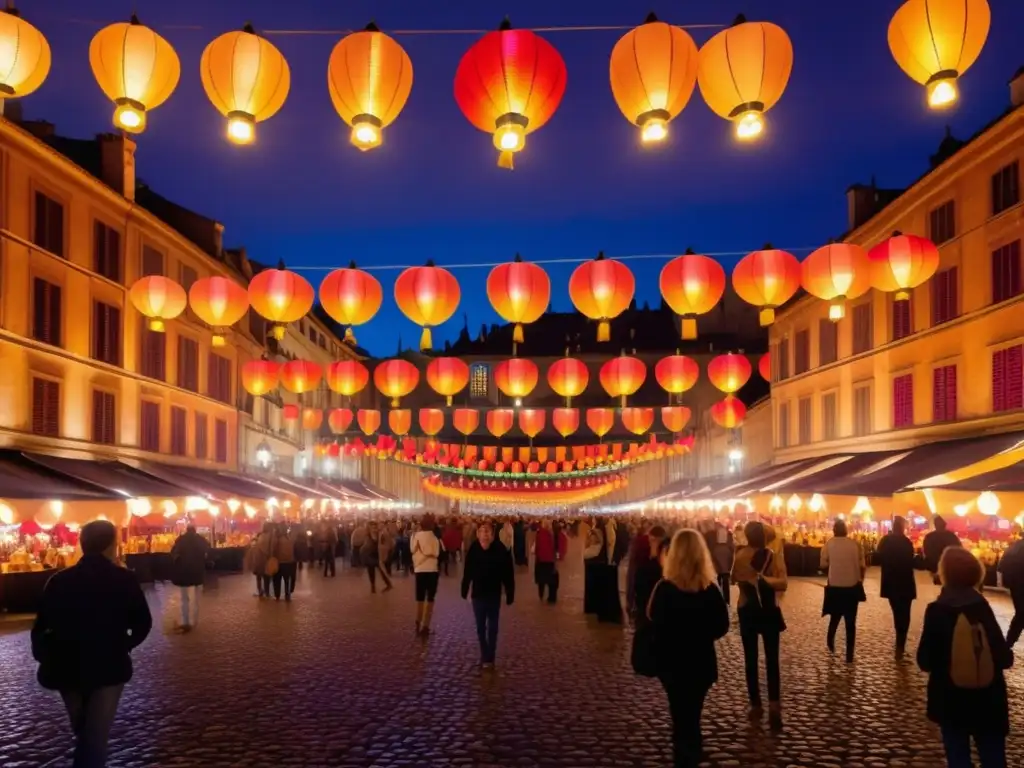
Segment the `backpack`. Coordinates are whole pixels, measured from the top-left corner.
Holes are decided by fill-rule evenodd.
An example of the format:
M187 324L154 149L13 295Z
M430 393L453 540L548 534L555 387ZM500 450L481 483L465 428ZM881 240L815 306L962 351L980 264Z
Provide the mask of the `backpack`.
M995 667L986 629L980 621L973 621L962 611L958 616L953 631L949 673L952 684L957 688L970 689L983 689L989 687L995 679Z

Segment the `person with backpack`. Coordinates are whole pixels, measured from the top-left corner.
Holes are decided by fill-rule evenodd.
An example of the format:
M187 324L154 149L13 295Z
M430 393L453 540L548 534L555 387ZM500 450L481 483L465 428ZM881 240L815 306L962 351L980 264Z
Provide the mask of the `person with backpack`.
M895 649L896 660L900 661L904 658L911 617L912 604L917 595L914 562L915 553L913 544L905 534L907 523L906 519L897 515L893 520L892 531L881 539L877 551L881 572L880 596L888 601L892 612L896 638Z
M1009 713L1007 689L1003 673L1013 665L1013 653L1006 641L989 604L980 591L985 569L971 552L961 547L949 547L942 554L938 568L942 589L937 600L927 606L917 658L919 668L930 675L927 690L927 717L940 726L949 768L972 768L971 742L977 749L982 768L1006 768L1006 740L1009 730Z
M1009 590L1014 609L1014 615L1010 623L1006 636L1007 642L1011 648L1018 642L1024 630L1024 539L1020 539L1014 543L1006 550L999 562L998 569L1002 576L1002 585Z

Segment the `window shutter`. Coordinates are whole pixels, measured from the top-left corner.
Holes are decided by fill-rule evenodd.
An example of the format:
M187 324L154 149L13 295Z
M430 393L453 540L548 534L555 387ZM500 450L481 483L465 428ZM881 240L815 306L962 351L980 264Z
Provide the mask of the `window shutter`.
M33 376L32 383L32 398L31 431L35 434L50 437L59 437L60 409L60 386L58 382Z
M219 419L215 421L215 461L219 463L226 463L228 459L228 435L227 422Z
M1000 350L993 353L992 358L992 373L991 377L992 395L992 410L997 413L1006 410L1005 372L1006 354L1007 350Z
M790 375L789 356L790 346L789 339L784 339L779 344L779 355L777 368L778 374L777 381L782 381L788 379Z
M56 346L61 346L62 336L62 294L61 287L40 278L35 278L33 285L33 337L39 341Z
M946 410L945 418L948 420L956 420L957 416L957 365L946 366L945 386Z
M149 329L145 319L143 319L140 334L142 346L142 358L141 373L145 376L162 381L166 381L166 334L153 331Z
M853 308L853 353L858 354L870 351L873 345L872 304L868 301Z
M821 366L830 364L836 361L838 356L837 341L837 324L828 319L821 319L819 322L819 365Z
M198 392L198 345L196 341L185 337L178 337L178 369L177 382L178 386L193 392Z
M913 426L913 379L912 374L906 374L893 379L893 428Z
M143 450L155 452L160 451L160 406L157 402L143 401L141 405L141 426L140 445Z
M909 336L912 332L912 309L911 300L904 301L893 301L892 306L892 339L895 341Z
M187 413L186 409L174 405L171 409L171 453L176 456L187 456Z
M798 375L805 373L809 370L809 333L806 329L797 332L795 337L794 374Z
M1017 345L1006 350L1007 355L1005 365L1005 393L1006 410L1011 410L1024 408L1024 345Z
M93 389L92 428L92 439L94 443L111 445L116 443L116 427L115 396L111 393Z
M206 414L197 412L195 415L195 448L196 458L203 460L208 459L208 441L207 430L208 422Z

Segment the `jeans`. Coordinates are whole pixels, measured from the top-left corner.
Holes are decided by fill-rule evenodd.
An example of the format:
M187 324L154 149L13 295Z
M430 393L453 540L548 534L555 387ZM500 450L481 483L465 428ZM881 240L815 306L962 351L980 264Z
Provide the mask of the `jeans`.
M259 597L270 596L271 576L260 574L255 575Z
M183 586L179 588L181 603L181 627L194 626L198 623L199 607L199 586Z
M752 706L758 706L762 704L759 685L758 654L758 639L763 640L769 703L780 703L781 695L780 668L780 632L772 630L763 632L749 626L745 626L741 620L740 629L745 665L745 674L749 700Z
M905 650L911 619L911 610L913 600L908 598L890 598L889 600L896 636L896 648L901 652Z
M64 702L75 738L75 744L72 768L103 768L106 763L106 756L109 733L117 710L120 697L124 686L121 684L84 691L60 691Z
M723 596L726 606L730 606L730 591L731 593L730 584L730 574L727 572L718 574L718 584Z
M493 664L495 660L501 599L499 596L486 598L473 598L472 603L481 653L481 664Z
M841 620L845 624L846 644L846 661L853 662L856 637L856 625L858 609L858 604L852 604L841 614L831 614L829 623L827 637L828 648L834 650L836 633Z
M668 680L662 680L667 695L672 722L672 735L674 762L674 768L696 768L700 763L702 751L701 716L708 688L700 686Z
M1007 641L1011 649L1020 638L1024 629L1024 586L1015 586L1010 589L1011 597L1015 611L1007 632Z
M971 753L971 743L972 737L977 748L981 768L1007 768L1005 737L998 733L981 733L942 726L942 736L947 758L948 768L973 768Z
M278 571L272 578L273 590L275 599L280 599L282 584L284 587L284 592L286 601L290 600L295 587L297 568L296 562L290 563L280 563Z

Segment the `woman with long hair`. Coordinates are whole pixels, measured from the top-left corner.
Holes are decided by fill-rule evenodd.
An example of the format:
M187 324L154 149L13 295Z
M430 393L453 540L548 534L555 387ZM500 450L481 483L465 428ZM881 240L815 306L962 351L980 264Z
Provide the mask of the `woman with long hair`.
M690 768L698 765L702 756L701 716L707 692L718 679L717 657L714 643L728 632L729 617L704 536L696 530L684 529L675 534L664 557L662 568L663 577L652 592L645 610L653 628L655 665L658 676L667 694L673 725L674 764L676 768Z
M432 514L428 512L422 518L419 531L415 533L411 539L411 552L413 569L415 574L415 588L416 610L415 635L424 637L430 634L430 626L439 579L439 559L442 552L441 543L435 532L435 520Z

